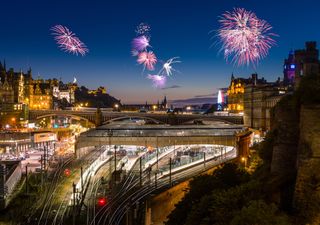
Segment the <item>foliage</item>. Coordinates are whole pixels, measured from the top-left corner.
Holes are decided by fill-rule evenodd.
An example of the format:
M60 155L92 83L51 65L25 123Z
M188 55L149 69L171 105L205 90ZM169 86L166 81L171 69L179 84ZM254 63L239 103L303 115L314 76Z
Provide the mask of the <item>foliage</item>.
M191 210L196 209L193 207L198 205L200 201L205 201L213 192L233 187L249 180L249 176L244 170L240 170L236 164L229 163L218 169L211 175L207 175L199 176L190 181L190 190L180 202L176 206L176 207L169 216L166 225L181 225L185 224L187 217ZM200 204L206 204L203 202Z
M279 213L277 208L275 204L267 204L262 200L253 200L248 203L248 206L244 206L239 213L237 213L233 219L232 219L230 224L233 225L250 225L254 224L265 225L283 225L290 224L287 216Z
M256 190L259 190L259 183L255 182L248 182L225 190L223 189L212 192L210 196L206 196L202 198L199 204L193 206L191 211L188 216L185 224L188 225L199 224L203 225L220 224L229 224L231 220L242 207L242 205L252 199L259 198L261 194Z
M273 147L275 139L276 133L276 131L271 131L269 132L268 132L264 140L260 143L259 144L257 148L258 154L259 156L264 162L265 163L269 165L271 163L272 159Z

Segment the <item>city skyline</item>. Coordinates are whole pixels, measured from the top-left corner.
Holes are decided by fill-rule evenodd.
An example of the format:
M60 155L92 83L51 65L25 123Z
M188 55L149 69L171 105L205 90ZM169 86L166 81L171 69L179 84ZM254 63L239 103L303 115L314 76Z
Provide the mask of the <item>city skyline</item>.
M62 78L64 82L72 81L75 76L80 84L93 88L100 86L106 86L109 93L117 98L121 99L122 103L142 103L147 100L155 102L166 94L171 99L187 99L202 95L212 95L219 88L228 87L232 72L236 76L249 77L251 73L257 72L259 76L271 81L283 76L282 71L283 60L287 57L289 50L302 48L306 40L319 41L320 35L316 30L316 9L319 4L309 0L302 6L297 0L280 2L272 1L265 2L243 1L231 1L223 3L214 1L205 1L200 4L190 1L182 5L178 2L164 1L160 3L141 1L132 2L126 1L107 3L96 3L87 8L85 2L75 2L64 3L57 1L49 3L34 2L20 3L14 15L25 15L20 17L12 16L11 10L4 10L2 24L6 35L0 37L0 60L6 59L7 68L13 67L17 71L21 69L25 71L31 66L35 78L39 75L43 78ZM249 67L236 67L225 62L222 54L218 54L220 48L215 46L209 48L212 43L210 31L218 29L218 18L225 11L230 11L236 7L242 7L255 12L259 17L268 21L273 27L274 32L280 35L276 39L278 45L271 49L268 57L260 62L256 70ZM167 88L158 90L152 87L130 53L130 43L135 34L135 27L141 22L145 22L151 25L152 45L162 61L174 56L179 56L182 62L176 67L180 72L175 74L173 79L169 79ZM51 35L50 28L57 24L62 24L70 27L86 44L91 51L84 57L72 55L59 51ZM16 1L3 3L4 8L11 9ZM293 17L294 13L299 11L299 16ZM274 11L275 6L283 10Z

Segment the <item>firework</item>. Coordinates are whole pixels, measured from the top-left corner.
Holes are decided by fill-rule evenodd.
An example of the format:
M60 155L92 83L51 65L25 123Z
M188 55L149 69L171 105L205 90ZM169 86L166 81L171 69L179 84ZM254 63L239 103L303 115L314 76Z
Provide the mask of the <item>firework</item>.
M149 41L149 39L145 36L143 35L133 39L132 44L132 49L139 52L147 50L145 49L150 46Z
M220 50L224 52L224 56L227 61L230 57L233 63L239 65L248 65L251 63L255 66L259 61L267 56L270 48L275 45L275 41L271 38L278 35L269 32L273 28L264 20L259 19L254 13L241 8L237 8L232 12L228 12L224 13L219 21L221 25L217 35L220 39L222 46Z
M77 54L75 55L81 54L83 57L89 51L84 43L80 41L80 39L71 31L66 27L61 25L57 25L51 28L52 32L53 31L52 35L54 35L54 39L55 39L59 47L60 48L65 51L70 53Z
M168 60L163 64L162 68L159 73L160 75L163 71L167 76L171 76L173 71L177 71L172 67L172 64L176 63L180 63L182 61L176 60L180 58L178 57L174 57Z
M137 27L135 31L137 35L144 35L149 36L149 33L151 29L149 25L145 23L140 23Z
M150 75L150 74L146 77L152 81L154 87L157 88L163 88L165 85L167 80L166 76L156 75Z
M134 49L131 51L132 56L138 56L139 55L139 51L138 51Z
M152 51L146 52L148 51L145 51L140 53L139 52L137 62L144 65L144 68L146 68L151 71L154 70L154 65L156 64L157 60L156 56Z

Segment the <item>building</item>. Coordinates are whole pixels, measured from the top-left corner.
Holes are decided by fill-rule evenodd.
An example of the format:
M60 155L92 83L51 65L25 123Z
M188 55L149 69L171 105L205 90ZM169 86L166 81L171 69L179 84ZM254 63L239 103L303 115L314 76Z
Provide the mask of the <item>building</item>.
M266 131L270 130L271 126L271 111L272 109L288 91L288 88L283 86L280 82L273 82L275 83L257 84L250 84L245 87L244 98L244 126L259 130Z
M53 104L52 99L52 95L51 90L49 85L47 85L40 80L37 80L30 84L29 91L28 105L30 110L47 110L52 109Z
M266 82L265 78L258 79L258 75L256 74L252 74L252 76L246 79L247 78L235 78L233 74L232 73L231 80L229 87L227 91L228 101L228 109L229 113L243 113L244 109L244 90L246 85L253 84L265 84Z
M285 86L290 86L294 84L295 78L296 65L295 64L294 52L291 50L289 53L288 58L284 60L284 66L283 71L284 79L283 81Z
M71 83L65 84L60 81L61 82L56 83L52 83L52 92L53 96L59 100L65 99L68 103L72 104L75 103L75 91L77 88L78 87L76 83Z
M7 79L7 76L4 77L4 82L2 83L0 78L0 102L1 104L8 103L14 103L14 91L12 87L9 83Z
M3 73L3 70L2 72L3 77L0 77L0 128L14 128L18 126L22 123L26 121L28 117L27 112L28 114L28 110L26 106L23 102L21 96L20 98L19 94L15 94L15 87L18 91L22 92L23 88L19 83L16 83L16 86L13 87L11 83L7 80L9 80L7 74ZM22 96L23 98L23 93Z
M107 89L105 87L101 86L95 90L88 90L88 94L93 95L102 94L106 94L107 93Z
M297 88L298 87L302 76L306 75L307 74L319 74L320 70L319 55L319 51L318 51L316 42L306 42L305 45L305 49L297 50L294 53L294 59L296 68L295 73L295 88Z

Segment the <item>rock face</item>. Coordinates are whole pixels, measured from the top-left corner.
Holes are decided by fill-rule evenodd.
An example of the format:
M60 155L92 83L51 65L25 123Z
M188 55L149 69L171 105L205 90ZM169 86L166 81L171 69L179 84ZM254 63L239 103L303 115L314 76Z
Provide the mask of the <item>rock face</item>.
M300 112L300 135L298 151L297 170L297 174L294 197L294 205L304 220L311 224L320 224L320 214L319 216L320 208L320 105L313 106L302 106Z
M295 101L293 101L293 96L287 96L279 102L274 109L274 114L272 123L273 141L273 149L271 165L271 175L272 185L275 189L276 194L279 196L278 200L282 209L290 212L292 209L293 196L295 183L297 155L299 139L299 111L296 106Z
M287 96L283 101L274 108L274 117L272 123L272 128L274 133L275 133L273 150L271 168L271 173L276 176L283 177L287 176L288 174L292 174L295 170L299 137L299 117L295 106L291 100L291 96Z
M273 128L274 136L274 142L271 166L271 173L275 182L279 189L280 203L283 208L288 210L292 209L296 211L298 220L297 224L320 224L320 105L305 106L301 105L296 106L294 103L295 101L289 96L274 108Z

